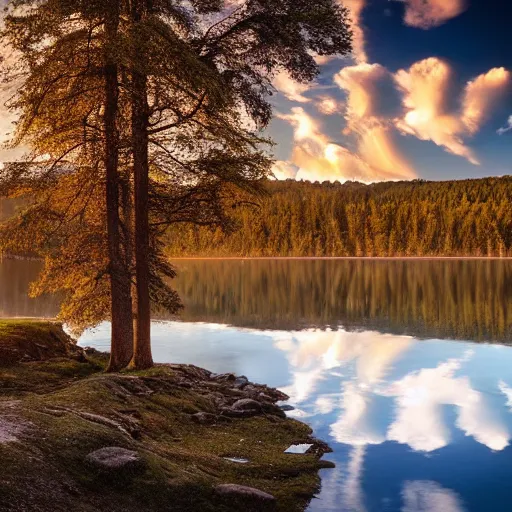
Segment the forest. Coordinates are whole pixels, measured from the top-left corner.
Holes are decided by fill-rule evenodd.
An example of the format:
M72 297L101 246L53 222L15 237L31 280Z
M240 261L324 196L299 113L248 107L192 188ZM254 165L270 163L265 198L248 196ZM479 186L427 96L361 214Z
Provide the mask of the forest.
M340 183L316 183L289 181L268 181L266 188L267 192L253 204L241 207L232 206L232 229L213 229L190 224L176 224L170 227L166 235L167 254L172 257L188 256L299 257L384 257L447 256L502 257L512 256L512 177L506 177L440 182L417 180L406 182L386 182L369 185L354 182Z

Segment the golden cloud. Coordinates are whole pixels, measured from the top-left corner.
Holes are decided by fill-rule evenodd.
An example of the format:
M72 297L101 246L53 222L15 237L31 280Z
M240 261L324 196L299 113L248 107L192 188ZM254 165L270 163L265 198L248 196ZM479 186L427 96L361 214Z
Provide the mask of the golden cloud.
M442 147L451 153L465 158L474 165L479 165L479 161L474 153L464 142L464 137L475 134L480 128L498 102L510 81L510 73L503 68L496 68L468 83L464 91L461 111L451 111L449 107L449 98L453 80L453 74L450 66L439 58L433 57L415 63L407 70L399 70L395 76L396 82L403 94L403 104L406 110L404 117L396 121L397 127L404 133L413 135L422 140L429 140Z
M355 154L339 144L333 142L322 132L318 121L311 116L301 107L294 107L290 114L278 116L290 123L294 129L294 136L295 144L290 162L299 169L295 178L316 181L340 181L355 180L367 183L378 181L410 179L416 176L414 172L395 148L385 126L378 125L362 127L359 142L359 149L362 154Z

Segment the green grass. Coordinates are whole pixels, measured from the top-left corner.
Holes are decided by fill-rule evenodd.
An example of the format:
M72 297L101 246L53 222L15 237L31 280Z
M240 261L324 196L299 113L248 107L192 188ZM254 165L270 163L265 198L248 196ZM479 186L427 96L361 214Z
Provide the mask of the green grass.
M218 512L258 510L257 505L221 501L213 492L215 485L222 483L235 483L252 486L272 494L277 498L276 510L290 512L302 510L319 485L318 469L326 465L312 455L287 455L283 453L290 444L308 440L311 430L297 421L270 416L221 421L211 426L198 425L190 416L197 411L214 411L213 398L200 389L180 387L176 369L160 366L145 372L125 372L119 375L103 374L105 357L84 362L60 357L49 361L18 364L0 368L0 421L14 417L21 430L17 442L0 444L0 510L69 511L85 512L94 511L193 511ZM105 446L120 446L135 450L146 460L147 468L142 474L126 477L106 478L84 463L87 453ZM2 322L0 326L0 345L16 335L54 337L61 328L56 324L37 322ZM251 460L250 464L241 465L226 461L223 457L242 457Z

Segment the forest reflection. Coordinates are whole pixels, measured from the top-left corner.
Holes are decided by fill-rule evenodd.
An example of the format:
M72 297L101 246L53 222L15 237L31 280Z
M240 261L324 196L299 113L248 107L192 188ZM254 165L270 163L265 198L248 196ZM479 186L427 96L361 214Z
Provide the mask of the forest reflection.
M381 331L427 338L448 338L474 340L507 341L512 333L512 261L503 260L216 260L178 261L179 276L177 286L184 299L186 307L182 316L184 320L212 322L261 329L294 330L315 327L376 329Z
M186 307L179 318L188 322L207 322L259 329L296 330L315 328L371 329L401 335L410 335L421 338L445 338L507 342L512 336L512 261L506 260L179 260L177 264L179 275L174 284L183 298ZM41 264L37 261L5 259L0 265L0 316L51 317L58 313L58 297L45 297L35 300L27 298L28 284L36 278ZM167 315L155 314L158 319L171 319Z

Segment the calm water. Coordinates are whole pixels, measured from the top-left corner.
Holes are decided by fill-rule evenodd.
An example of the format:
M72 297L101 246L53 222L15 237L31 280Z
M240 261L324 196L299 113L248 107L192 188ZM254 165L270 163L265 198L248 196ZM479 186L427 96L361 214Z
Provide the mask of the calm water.
M329 441L335 452L327 457L336 462L336 469L322 471L322 490L311 504L310 511L401 512L509 512L512 508L512 351L506 344L512 337L512 262L506 261L245 261L180 261L180 276L176 283L187 307L180 321L168 320L153 323L155 360L193 363L218 372L232 371L283 389L291 396L290 403L297 408L291 415L311 424L317 436ZM57 298L32 300L26 299L27 282L37 274L37 262L6 261L0 265L0 313L6 316L51 316L56 312ZM109 327L105 325L83 337L81 343L107 349Z

